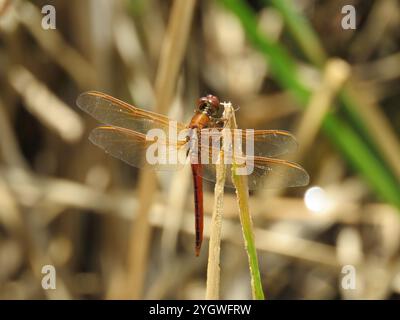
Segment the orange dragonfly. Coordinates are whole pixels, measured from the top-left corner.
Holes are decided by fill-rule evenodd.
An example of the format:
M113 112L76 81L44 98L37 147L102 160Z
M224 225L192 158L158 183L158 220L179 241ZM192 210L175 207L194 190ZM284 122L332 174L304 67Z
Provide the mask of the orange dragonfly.
M169 138L171 123L175 123L177 131L186 132L183 136L175 140L165 139L164 144L168 153L174 151L187 158L199 155L204 141L200 139L200 132L206 128L215 128L220 131L223 127L222 105L216 96L208 95L199 99L193 116L188 126L178 122L174 122L166 116L138 108L106 94L93 91L89 91L80 95L77 100L77 105L83 110L105 125L95 128L90 135L89 140L112 155L137 168L149 168L155 170L177 170L183 167L183 162L149 162L147 156L148 148L158 139L147 136L151 129L160 129L167 134L165 138ZM295 163L280 159L272 158L291 152L297 148L296 140L289 132L280 130L253 130L253 155L242 155L246 159L251 159L253 166L252 172L247 176L249 190L272 187L292 187L308 185L309 176L302 167ZM216 177L215 165L210 161L203 161L191 161L194 187L195 219L195 254L199 256L203 235L203 179L210 181L215 181ZM234 188L231 175L227 174L225 185ZM200 148L196 149L191 148L196 138ZM227 173L231 169L231 165L228 164ZM241 134L246 138L246 131ZM211 146L210 150L214 150L215 146Z

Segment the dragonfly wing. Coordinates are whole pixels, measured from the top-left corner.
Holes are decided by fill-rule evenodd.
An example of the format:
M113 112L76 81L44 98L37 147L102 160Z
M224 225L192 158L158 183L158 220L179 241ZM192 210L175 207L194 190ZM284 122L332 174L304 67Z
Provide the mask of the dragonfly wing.
M294 136L289 132L281 130L258 130L240 129L238 130L226 131L231 133L231 140L233 144L240 139L242 152L248 156L263 157L274 157L283 155L295 151L298 145ZM202 144L207 146L213 144L213 147L220 144L220 139L224 134L222 130L214 128L212 129L207 129L202 131L202 136L209 135L209 137L202 139Z
M238 167L238 174L244 174L248 184L249 190L253 190L271 188L279 188L305 186L309 183L309 175L301 166L295 163L279 159L255 157L252 159L246 156L247 165L248 175L245 167ZM211 181L215 181L216 177L216 172L215 165L211 164L203 165L203 179ZM226 167L226 181L225 186L232 188L235 188L232 179L232 165L228 164ZM250 170L252 166L254 170Z
M102 126L94 129L91 133L89 138L91 142L103 149L107 153L137 168L147 168L162 171L172 171L181 169L184 164L183 162L186 158L186 147L187 143L183 141L179 141L174 144L168 144L163 140L149 139L143 134L131 131L127 129L108 126Z
M294 136L290 133L286 131L280 130L255 130L253 135L250 131L246 130L243 133L244 141L254 136L254 151L253 155L256 157L273 157L280 156L285 154L290 153L296 150L298 145L296 140ZM243 151L247 154L245 146L243 146Z
M152 112L140 109L106 94L94 91L90 91L81 94L77 100L77 105L83 110L104 124L132 130L145 134L147 134L150 129L158 128L163 130L168 135L170 124L175 123L177 128L178 132L184 129L185 127L182 123L172 122L168 117Z

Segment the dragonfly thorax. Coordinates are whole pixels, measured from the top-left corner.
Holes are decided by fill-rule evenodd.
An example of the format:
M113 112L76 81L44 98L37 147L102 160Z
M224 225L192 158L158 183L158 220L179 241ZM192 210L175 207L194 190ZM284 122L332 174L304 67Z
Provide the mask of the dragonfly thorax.
M197 111L190 121L189 128L194 129L201 130L206 127L207 127L210 121L210 117L207 113L203 112Z

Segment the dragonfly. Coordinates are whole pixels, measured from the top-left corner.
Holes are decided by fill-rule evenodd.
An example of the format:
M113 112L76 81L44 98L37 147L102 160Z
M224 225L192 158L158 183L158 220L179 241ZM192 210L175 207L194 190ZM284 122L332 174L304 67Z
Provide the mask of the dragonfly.
M158 138L149 138L148 133L152 130L162 130L165 134L163 141L167 158L173 151L187 159L196 158L198 161L189 161L192 171L194 190L195 236L195 255L199 256L203 238L204 213L203 204L203 179L214 183L216 179L216 165L211 161L199 161L199 153L206 147L200 136L203 129L212 128L221 133L227 121L223 117L223 110L224 106L215 95L207 95L198 99L194 113L188 125L178 122L174 122L166 116L139 108L104 93L93 91L89 91L81 94L77 99L77 106L103 124L93 129L88 139L109 154L137 168L159 171L172 171L181 169L186 164L181 162L158 162L148 161L148 150ZM287 131L281 130L253 130L253 155L241 154L245 161L250 159L253 166L251 173L246 176L249 191L272 187L295 187L307 185L309 181L309 175L300 165L277 157L294 151L297 147L297 143L293 135ZM178 131L185 133L176 139L170 139L172 122ZM225 187L235 188L230 174L226 175ZM246 131L242 131L243 141L246 141ZM232 169L232 164L227 164L227 172ZM215 150L216 146L212 145L209 150ZM193 145L199 146L194 150Z

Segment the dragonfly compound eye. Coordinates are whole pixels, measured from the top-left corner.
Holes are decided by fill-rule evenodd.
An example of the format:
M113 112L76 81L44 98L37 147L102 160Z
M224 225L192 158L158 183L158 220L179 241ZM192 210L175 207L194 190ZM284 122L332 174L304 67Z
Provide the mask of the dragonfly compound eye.
M207 97L203 97L199 99L198 98L197 107L200 111L201 111L205 110L208 106L209 103Z
M220 108L220 102L218 98L218 97L210 94L204 97L203 97L198 100L197 106L200 111L206 111L208 115L213 116L215 116L219 114Z
M217 97L213 95L209 94L206 98L210 106L213 110L214 112L219 110L220 106L220 102L218 98L219 97Z

